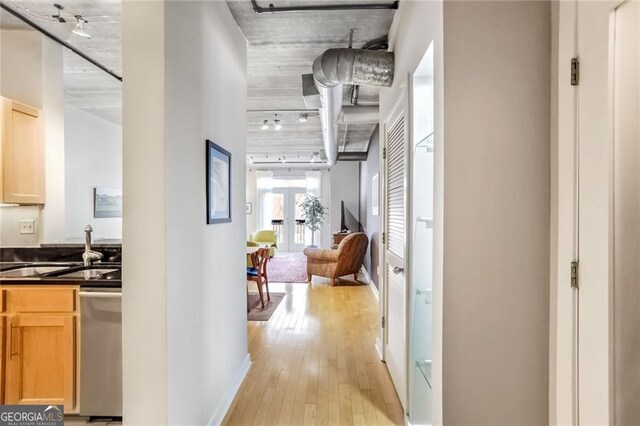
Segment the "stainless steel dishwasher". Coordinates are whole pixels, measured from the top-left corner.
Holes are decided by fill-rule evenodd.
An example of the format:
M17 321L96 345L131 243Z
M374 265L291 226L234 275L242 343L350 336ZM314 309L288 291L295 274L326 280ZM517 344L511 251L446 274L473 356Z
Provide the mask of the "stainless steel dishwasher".
M79 407L80 415L94 417L122 417L122 290L118 288L88 288L83 287L80 291L81 337L80 372L80 394Z

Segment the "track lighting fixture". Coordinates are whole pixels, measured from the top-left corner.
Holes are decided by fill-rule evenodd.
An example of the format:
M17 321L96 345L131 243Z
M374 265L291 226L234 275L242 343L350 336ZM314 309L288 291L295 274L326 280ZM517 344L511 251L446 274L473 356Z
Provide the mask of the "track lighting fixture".
M303 123L306 122L307 122L309 115L305 113L301 113L303 114L299 114L299 121Z
M62 5L58 4L53 4L54 8L58 9L57 10L57 14L53 15L52 16L53 20L58 22L59 23L66 23L66 19L61 16L61 11L65 9L64 8Z
M262 130L266 130L269 129L268 120L264 120L261 128Z
M275 125L274 129L277 131L279 131L282 127L280 123L280 121L277 117L277 112L275 115L274 121Z
M87 21L80 15L75 15L76 21L76 27L72 32L77 35L90 39L92 36L85 31L85 27L83 26L89 21Z
M249 156L248 161L250 164L254 164L254 160L253 156Z

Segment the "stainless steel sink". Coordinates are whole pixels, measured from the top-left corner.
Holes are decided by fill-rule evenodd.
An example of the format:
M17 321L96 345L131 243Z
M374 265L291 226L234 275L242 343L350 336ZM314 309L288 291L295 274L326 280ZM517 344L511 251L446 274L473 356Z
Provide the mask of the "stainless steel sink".
M115 272L119 270L118 268L94 268L88 269L80 270L64 274L57 274L56 276L60 278L78 278L87 280L100 278L103 275L110 273Z
M24 266L26 267L17 268L0 272L0 278L25 278L44 274L63 270L69 268L69 266Z

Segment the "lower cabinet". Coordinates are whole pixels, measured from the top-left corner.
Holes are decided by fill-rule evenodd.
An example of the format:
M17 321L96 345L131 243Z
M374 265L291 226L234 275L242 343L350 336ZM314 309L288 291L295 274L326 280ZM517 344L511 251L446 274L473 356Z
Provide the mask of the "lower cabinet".
M6 290L6 305L4 323L4 366L0 369L4 377L4 404L33 404L64 405L65 413L77 413L77 390L78 332L77 289L73 287L47 287L17 286Z

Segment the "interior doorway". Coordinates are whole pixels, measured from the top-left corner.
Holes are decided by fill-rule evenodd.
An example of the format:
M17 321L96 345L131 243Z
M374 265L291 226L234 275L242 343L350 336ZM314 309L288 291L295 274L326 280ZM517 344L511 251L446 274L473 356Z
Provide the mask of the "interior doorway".
M434 77L433 44L431 44L417 69L412 76L410 95L412 136L409 179L410 185L409 207L411 220L409 224L410 269L409 280L409 352L408 373L409 377L408 390L409 397L407 410L410 422L414 425L432 425L432 397L434 381L432 377L433 351L432 339L433 333L433 303L434 259L435 254L434 235L435 176L434 171Z
M304 200L306 195L306 188L295 186L274 186L273 193L271 199L271 206L267 207L271 210L271 226L276 233L279 252L293 253L300 252L305 248L305 223L300 206Z

